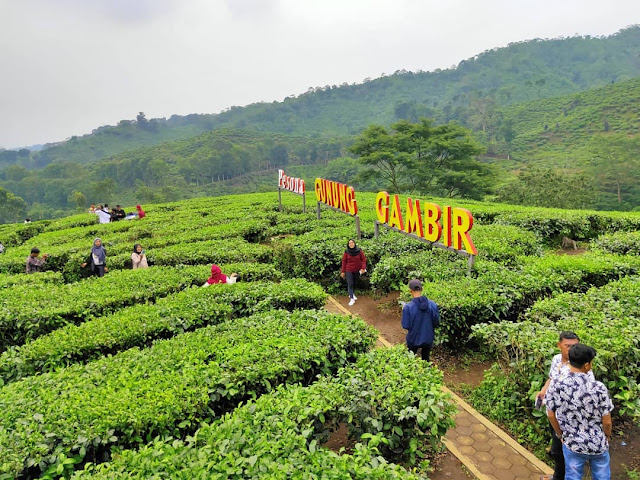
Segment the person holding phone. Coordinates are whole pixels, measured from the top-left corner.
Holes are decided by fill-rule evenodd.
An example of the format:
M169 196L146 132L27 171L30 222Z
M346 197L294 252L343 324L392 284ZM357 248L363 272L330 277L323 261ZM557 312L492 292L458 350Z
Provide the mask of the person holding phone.
M148 268L148 264L145 252L140 244L136 243L133 248L133 251L131 255L132 263L132 269L144 268Z
M33 247L29 255L26 260L26 273L30 274L38 272L42 270L46 261L48 257L48 254L43 254L42 258L38 258L40 253L40 251L37 247Z

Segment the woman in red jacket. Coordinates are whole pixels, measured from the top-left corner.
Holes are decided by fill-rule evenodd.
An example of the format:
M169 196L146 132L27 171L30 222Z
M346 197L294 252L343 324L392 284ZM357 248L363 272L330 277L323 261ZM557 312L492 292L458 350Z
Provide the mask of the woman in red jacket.
M353 305L357 299L354 293L354 286L358 274L362 274L366 272L366 257L360 248L356 245L355 240L350 239L343 255L342 262L341 277L346 278L348 287L348 292L350 299L349 306Z

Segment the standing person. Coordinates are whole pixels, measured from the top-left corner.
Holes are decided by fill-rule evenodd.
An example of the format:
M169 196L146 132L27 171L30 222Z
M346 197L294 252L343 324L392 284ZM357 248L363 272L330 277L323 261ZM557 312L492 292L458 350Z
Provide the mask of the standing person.
M48 257L48 254L44 253L42 259L38 258L40 253L40 251L37 247L33 247L29 255L26 260L26 273L28 274L35 273L41 271Z
M133 251L131 255L132 261L132 269L144 268L148 268L147 258L143 249L142 248L141 244L136 243L134 246Z
M435 335L435 328L440 324L440 316L437 304L422 294L423 286L419 279L411 279L408 284L410 292L413 298L410 302L404 304L402 312L402 327L407 330L406 342L409 350L415 354L420 347L421 353L422 360L429 361L430 357L430 353Z
M610 480L609 442L612 432L611 413L613 406L606 387L588 375L592 368L592 362L597 352L591 347L578 343L571 347L568 354L570 366L569 374L553 382L546 393L547 415L557 437L561 440L566 469L565 480L581 480L585 463L589 462L591 469L591 479L596 480Z
M5 248L3 244L0 241L0 254L4 253Z
M142 209L141 205L136 205L136 207L139 220L140 219L144 218L146 215L146 214Z
M344 253L342 258L341 277L344 278L346 277L348 289L348 294L350 298L349 306L353 306L357 298L354 292L355 283L358 275L363 275L366 271L366 258L363 252L356 244L355 240L351 239L347 243L347 248Z
M89 262L92 273L96 274L99 277L103 277L105 272L108 272L108 268L106 266L106 251L102 245L102 241L99 237L94 240L93 246L89 255L86 261L81 264L81 267L84 268Z
M559 379L567 376L570 372L569 351L572 346L580 342L578 335L571 331L562 331L559 335L558 341L556 345L561 352L554 356L552 360L549 375L543 387L536 395L536 405L546 405L546 394L550 386ZM565 480L565 464L561 441L554 433L553 426L550 424L552 439L550 454L555 463L553 476L542 476L541 480ZM589 371L588 374L591 380L595 381L593 372Z
M201 287L208 287L209 285L222 283L225 284L235 284L237 280L237 273L233 273L229 276L223 275L219 266L214 263L211 268L211 275L209 279Z
M95 213L96 209L95 204L91 204L89 209L89 213Z
M104 224L104 223L108 223L110 222L111 218L110 214L106 211L105 211L103 206L101 204L95 211L94 213L98 215L99 219L99 223Z

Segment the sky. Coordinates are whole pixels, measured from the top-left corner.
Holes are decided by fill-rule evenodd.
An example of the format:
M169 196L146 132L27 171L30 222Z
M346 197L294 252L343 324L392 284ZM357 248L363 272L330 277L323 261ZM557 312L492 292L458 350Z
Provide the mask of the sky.
M148 119L195 113L217 113L231 106L241 106L262 101L280 101L290 95L298 95L313 87L358 82L400 70L425 71L450 67L485 50L532 38L554 38L578 35L610 35L630 25L640 23L640 0L319 0L0 0L0 147L14 148L64 140L72 136L85 134L102 125L116 125L121 119L133 119L142 110Z

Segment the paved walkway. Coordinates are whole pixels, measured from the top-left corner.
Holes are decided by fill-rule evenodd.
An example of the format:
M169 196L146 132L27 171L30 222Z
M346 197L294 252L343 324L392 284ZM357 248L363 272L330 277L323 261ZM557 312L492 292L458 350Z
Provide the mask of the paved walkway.
M523 447L507 434L479 413L458 396L447 388L443 387L452 397L458 408L458 412L455 418L456 427L449 430L443 441L448 450L461 461L464 466L479 480L538 480L542 474L552 474L553 470ZM352 314L331 296L326 309L350 315ZM380 335L376 346L381 348L393 346Z

